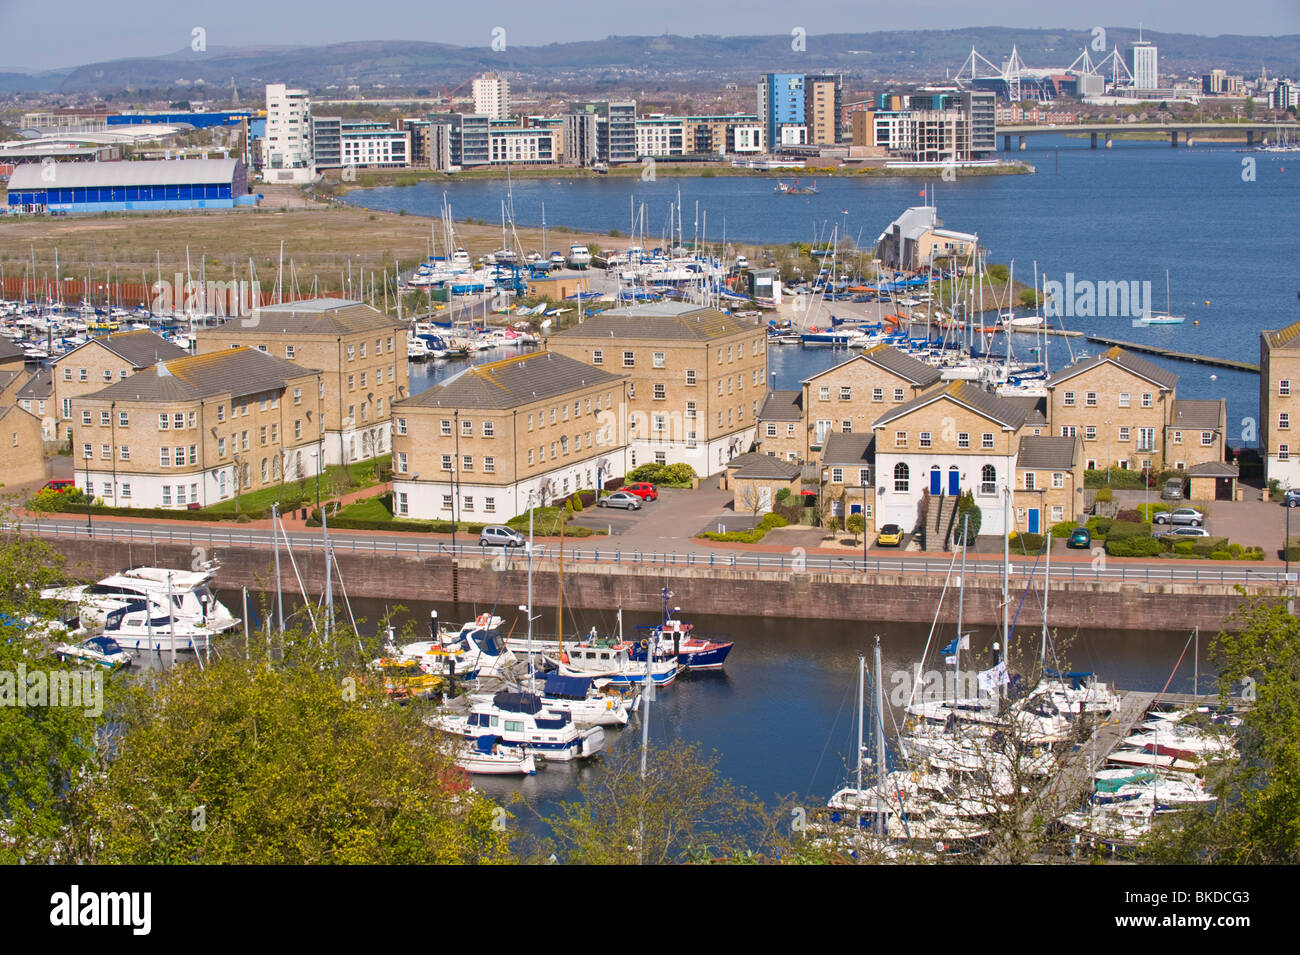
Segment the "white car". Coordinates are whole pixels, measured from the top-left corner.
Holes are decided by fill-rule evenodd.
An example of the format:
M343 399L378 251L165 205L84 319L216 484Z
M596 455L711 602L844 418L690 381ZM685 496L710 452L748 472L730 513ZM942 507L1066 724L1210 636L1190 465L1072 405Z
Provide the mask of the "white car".
M1189 525L1168 528L1158 532L1157 536L1162 537L1177 537L1181 538L1210 537L1209 531L1202 527Z

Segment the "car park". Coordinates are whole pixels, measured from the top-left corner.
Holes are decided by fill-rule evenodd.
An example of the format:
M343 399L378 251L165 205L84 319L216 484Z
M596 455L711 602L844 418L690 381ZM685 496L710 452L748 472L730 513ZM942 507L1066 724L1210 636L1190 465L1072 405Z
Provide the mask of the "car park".
M1154 523L1161 524L1186 525L1199 526L1205 521L1205 514L1193 507L1182 507L1169 511L1160 512L1154 515Z
M479 546L525 547L527 543L526 538L519 531L500 525L489 525L484 527L480 533Z
M631 510L639 510L641 506L641 499L630 492L620 490L598 500L597 507L604 507L621 508Z

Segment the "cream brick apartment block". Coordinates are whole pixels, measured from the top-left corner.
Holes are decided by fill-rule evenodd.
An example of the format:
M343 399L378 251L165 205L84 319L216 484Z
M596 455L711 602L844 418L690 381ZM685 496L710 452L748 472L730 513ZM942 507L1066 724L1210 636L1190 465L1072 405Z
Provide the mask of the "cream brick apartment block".
M621 416L627 401L627 376L550 351L541 351L472 367L412 397L397 402L394 408L394 516L400 518L485 522L504 521L528 510L530 500L539 507L576 490L590 489L625 474L630 458L627 446L619 437Z
M619 411L623 434L620 440L629 447L628 469L650 462L690 464L700 476L718 473L732 457L748 451L754 443L758 414L767 394L766 328L710 308L687 304L657 303L609 310L549 337L550 351L627 377L626 402Z
M1280 481L1283 488L1300 487L1300 442L1291 436L1300 426L1300 321L1279 330L1262 332L1260 344L1260 417L1257 430L1261 451L1264 457L1267 479Z
M61 437L71 437L73 400L102 389L106 386L162 361L185 357L189 353L148 330L134 330L93 338L52 362L51 381Z
M324 380L319 372L246 347L164 361L90 394L72 399L74 472L77 485L111 506L158 508L204 507L244 493L315 475L319 461Z
M391 415L393 403L410 395L405 324L359 301L324 298L262 308L245 317L196 333L198 355L247 346L282 359L320 370L324 380L323 417L325 434L324 449L326 464L346 464L383 454L391 448Z

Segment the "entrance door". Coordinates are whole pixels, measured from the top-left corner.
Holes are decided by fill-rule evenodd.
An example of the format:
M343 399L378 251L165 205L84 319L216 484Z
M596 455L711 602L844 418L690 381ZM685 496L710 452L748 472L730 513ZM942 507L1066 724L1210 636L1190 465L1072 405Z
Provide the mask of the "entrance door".
M1232 500L1233 496L1233 478L1217 478L1215 500Z
M958 467L954 466L949 468L948 479L948 494L954 496L960 494L960 473Z
M1028 527L1029 533L1035 534L1039 533L1039 509L1035 508L1030 508L1028 512Z
M940 469L935 465L930 472L930 485L929 490L931 495L940 495L942 492L942 481Z

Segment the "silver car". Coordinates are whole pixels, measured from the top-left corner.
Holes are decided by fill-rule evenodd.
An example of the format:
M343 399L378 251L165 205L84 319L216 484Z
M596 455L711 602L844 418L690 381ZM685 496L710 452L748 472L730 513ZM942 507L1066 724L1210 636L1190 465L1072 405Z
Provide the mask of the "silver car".
M606 507L621 508L631 510L639 510L641 506L641 501L637 496L626 491L617 491L605 497L601 498L597 501L597 507Z
M527 540L520 532L504 526L496 525L489 525L484 527L480 533L479 543L480 547L491 546L498 546L519 548L527 545Z
M1189 525L1184 525L1164 529L1158 532L1156 536L1163 537L1193 538L1200 537L1210 537L1210 532L1202 527Z
M1157 513L1154 518L1155 523L1160 524L1189 525L1199 527L1205 520L1204 513L1192 507L1182 507L1169 511Z

